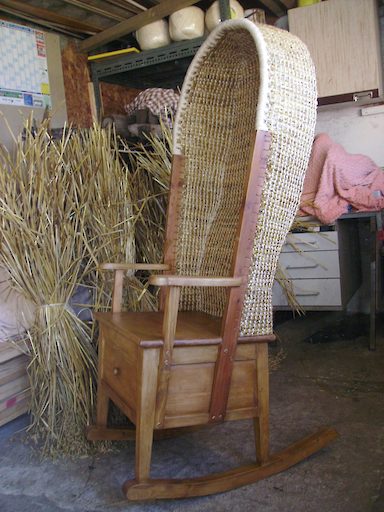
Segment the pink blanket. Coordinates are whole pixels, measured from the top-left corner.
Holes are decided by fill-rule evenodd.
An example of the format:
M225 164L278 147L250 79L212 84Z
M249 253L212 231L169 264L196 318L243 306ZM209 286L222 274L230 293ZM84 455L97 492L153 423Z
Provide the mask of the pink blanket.
M316 136L313 146L309 164L305 179L300 205L301 214L315 216L324 224L332 223L343 214L348 212L351 206L354 211L377 211L384 208L384 173L369 157L362 155L353 155L346 152L343 147L333 142L327 134L322 133Z

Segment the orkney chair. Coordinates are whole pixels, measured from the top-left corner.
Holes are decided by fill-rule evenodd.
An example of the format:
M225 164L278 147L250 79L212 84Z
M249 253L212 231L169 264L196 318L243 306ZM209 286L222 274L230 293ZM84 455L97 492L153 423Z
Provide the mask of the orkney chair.
M128 499L136 500L200 496L236 488L284 470L323 447L337 436L332 428L324 428L272 456L269 451L268 343L273 340L271 291L280 250L296 212L313 139L316 111L316 89L314 69L305 46L292 35L269 26L257 26L246 20L233 20L222 23L208 38L195 57L186 75L174 129L174 153L163 263L155 265L103 265L106 270L115 270L114 307L112 313L99 313L100 339L97 421L88 431L89 439L136 439L135 479L125 482L123 489ZM155 479L150 476L152 441L164 431L246 418L253 421L255 440L255 462L226 472L187 479ZM162 270L163 274L150 276L150 283L161 288L163 306L159 312L121 312L121 298L123 273L132 268ZM107 426L108 400L113 401L136 427L133 431Z

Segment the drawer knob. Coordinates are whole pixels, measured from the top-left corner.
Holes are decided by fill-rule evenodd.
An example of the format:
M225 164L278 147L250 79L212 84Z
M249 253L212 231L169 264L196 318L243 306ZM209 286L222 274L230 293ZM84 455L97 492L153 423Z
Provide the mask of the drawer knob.
M118 375L120 374L120 369L116 367L114 368L113 369L113 374L117 376Z

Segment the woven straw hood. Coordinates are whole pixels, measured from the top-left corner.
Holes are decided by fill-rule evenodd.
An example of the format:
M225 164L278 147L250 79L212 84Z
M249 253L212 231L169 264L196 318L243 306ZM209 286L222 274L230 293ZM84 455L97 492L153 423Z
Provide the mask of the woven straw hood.
M314 68L307 49L301 41L287 32L265 25L256 25L246 20L232 20L223 23L212 33L200 49L190 67L183 85L174 131L174 153L185 156L182 199L179 209L175 272L182 275L219 276L231 276L233 253L246 183L246 173L256 130L268 131L272 136L261 200L261 204L247 289L241 318L241 336L272 334L272 287L278 259L282 245L296 213L314 134L317 94ZM220 316L227 300L226 290L210 288L185 289L180 307L185 310L197 310Z

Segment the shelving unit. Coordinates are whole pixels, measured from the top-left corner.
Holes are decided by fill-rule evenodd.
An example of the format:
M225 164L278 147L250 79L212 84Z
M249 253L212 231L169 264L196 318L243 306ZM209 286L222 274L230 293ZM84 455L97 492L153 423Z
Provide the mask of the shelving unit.
M181 86L190 63L204 40L204 37L186 41L177 42L161 48L143 51L137 54L130 54L113 57L90 63L92 80L94 87L95 99L97 112L100 113L101 101L99 82L104 82L122 85L128 87L142 89L154 87L171 88L176 88ZM230 19L229 0L219 0L221 20Z
M141 89L153 87L174 88L181 86L186 72L192 59L204 40L204 37L191 40L174 43L165 47L141 52L137 54L131 54L119 56L90 63L91 67L92 80L94 85L97 109L99 110L100 105L99 82L101 81Z

